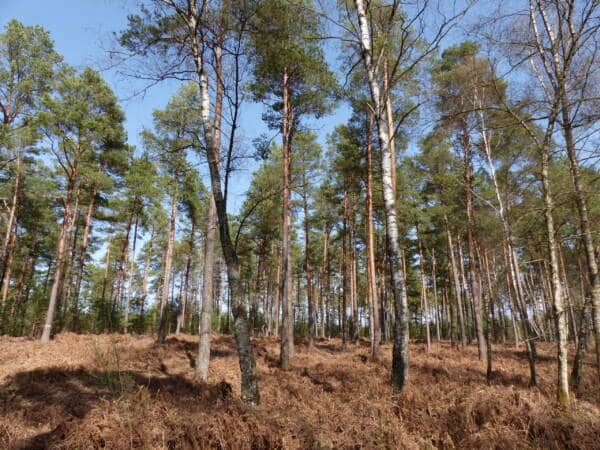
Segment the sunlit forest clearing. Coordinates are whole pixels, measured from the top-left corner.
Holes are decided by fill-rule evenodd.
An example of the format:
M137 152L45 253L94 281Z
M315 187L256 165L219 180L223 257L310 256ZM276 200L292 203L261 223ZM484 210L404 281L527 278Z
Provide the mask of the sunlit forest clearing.
M235 0L133 0L120 4L83 2L77 12L49 0L46 15L33 3L13 2L0 13L0 448L169 448L598 448L600 444L600 199L600 2L593 0Z

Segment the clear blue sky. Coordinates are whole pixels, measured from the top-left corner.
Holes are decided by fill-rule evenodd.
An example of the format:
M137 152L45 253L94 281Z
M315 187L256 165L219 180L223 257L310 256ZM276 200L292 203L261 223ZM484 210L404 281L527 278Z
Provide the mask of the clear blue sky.
M15 18L27 25L41 25L50 32L58 52L64 56L65 62L79 68L88 65L95 68L101 67L106 58L104 49L109 47L112 32L121 30L126 26L127 14L137 11L137 1L133 0L0 0L0 23L2 27L11 19ZM139 132L144 127L150 127L152 123L152 111L165 106L170 96L177 90L178 84L174 82L163 83L152 89L143 97L130 98L133 81L124 81L114 73L107 71L102 74L122 101L122 105L127 117L126 125L130 144L140 147ZM261 119L262 105L247 104L242 114L240 138L242 144L251 148L253 139L267 130ZM232 212L237 212L249 183L252 171L256 167L256 163L249 159L244 161L239 173L232 177L231 195L229 205ZM318 133L320 142L324 144L326 135L338 124L344 122L348 117L348 111L342 105L335 114L322 120L317 124L312 124ZM207 169L202 167L201 171L208 185Z

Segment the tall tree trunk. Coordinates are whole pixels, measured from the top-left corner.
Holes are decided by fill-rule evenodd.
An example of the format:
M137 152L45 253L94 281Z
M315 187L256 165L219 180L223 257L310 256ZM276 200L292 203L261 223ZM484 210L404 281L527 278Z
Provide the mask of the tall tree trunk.
M550 257L551 281L553 304L557 333L558 367L557 398L562 405L566 405L570 402L568 375L568 355L567 340L568 332L567 319L564 302L564 297L560 280L560 276L556 238L556 233L553 214L554 206L554 201L550 187L549 172L549 140L547 145L543 147L541 158L541 173L547 232L547 246Z
M210 100L207 77L204 71L204 66L199 39L194 39L191 46L194 57L200 90L201 100L201 114L204 136L207 143L207 157L210 173L212 191L217 213L220 240L227 268L228 280L234 307L235 332L241 375L241 397L243 401L253 404L258 404L260 400L259 395L258 379L252 345L249 334L247 314L243 298L243 288L240 277L239 264L233 243L231 239L225 201L221 186L221 177L219 169L219 149L215 144L215 132L210 122ZM187 25L196 37L198 11L195 3L196 8L191 8L191 14Z
M311 261L310 230L308 206L308 195L305 191L303 197L304 221L305 247L305 266L307 298L308 308L309 348L313 348L316 334L316 309L315 300L313 294L312 272ZM305 187L308 182L309 181L304 178Z
M570 171L575 193L575 197L579 216L579 223L581 231L590 283L590 290L592 309L593 328L595 333L596 353L596 362L597 376L600 381L600 278L593 237L589 218L587 202L584 187L582 183L578 157L577 156L570 115L568 101L564 93L561 98L562 108L562 125L570 167Z
M79 300L87 252L87 248L89 241L89 237L91 229L93 212L95 207L95 201L96 189L93 188L90 195L90 200L86 214L84 228L81 245L79 251L79 265L76 276L75 284L75 288L73 292L73 308L72 315L73 329L78 332L79 326Z
M513 328L513 332L515 340L515 349L518 350L520 342L519 334L516 321L516 315L515 308L513 300L512 288L510 279L510 275L508 271L506 271L506 287L509 307L510 307L511 316L511 320ZM505 267L508 266L508 262L505 258Z
M366 198L366 229L367 237L366 241L367 263L367 288L368 300L370 308L370 327L371 349L371 355L374 359L378 359L381 339L380 315L376 284L375 253L375 249L373 219L373 172L372 155L373 151L371 138L373 133L374 121L374 115L370 111L367 123L367 175Z
M191 268L192 256L194 252L195 223L193 220L190 233L189 246L189 252L187 256L186 267L184 276L180 307L177 318L176 334L179 334L182 330L185 331L186 306L188 302L189 280Z
M437 263L435 253L435 249L433 246L430 253L431 255L432 271L432 275L433 291L434 301L436 308L441 313L436 315L436 338L438 342L441 340L441 324L443 316L443 307L441 311L440 310L438 301L437 282Z
M2 286L1 304L2 308L0 310L1 312L3 310L6 303L7 298L11 280L13 264L14 256L14 249L17 237L17 233L15 232L10 234L7 250L7 258L5 262L5 267L4 282Z
M21 177L21 155L18 151L14 179L13 194L11 200L6 228L6 232L2 248L2 263L0 267L0 286L4 289L9 283L7 275L7 271L9 271L9 260L12 260L12 252L14 248L15 237L13 236L16 234L15 225L20 187Z
M582 381L583 373L583 369L587 343L587 339L589 331L589 324L592 319L590 312L590 307L589 302L586 301L581 311L579 333L571 375L571 382L575 391L579 389Z
M490 384L492 380L492 371L493 367L492 354L492 329L493 325L492 308L493 300L494 296L487 254L487 250L483 248L483 256L479 243L477 243L476 250L476 254L478 261L478 265L482 271L481 288L482 289L483 311L487 321L484 332L486 351L486 379L488 384ZM484 301L487 296L487 303Z
M355 215L354 207L355 203L354 194L351 195L352 203L352 214L350 222L349 248L350 262L350 287L351 309L351 326L352 332L351 337L354 344L358 343L359 337L359 330L360 322L358 314L357 283L356 254L356 247L354 227Z
M483 104L476 91L475 102L479 102L480 109L479 116L483 146L491 176L498 205L498 212L502 227L503 247L505 255L505 262L508 267L507 275L510 281L508 285L508 294L511 305L511 314L515 338L515 345L518 349L519 343L519 338L514 316L514 308L512 304L511 289L511 283L514 292L517 305L521 312L525 336L525 340L530 370L530 385L536 386L536 377L535 362L536 356L535 343L530 336L528 314L524 299L518 258L513 243L512 233L508 218L507 209L504 204L500 190L495 167L492 158L492 151L490 143L483 110Z
M429 306L428 302L426 280L424 260L424 255L422 241L420 237L418 224L417 222L416 229L417 239L418 243L419 259L420 274L421 282L421 296L423 303L423 314L425 323L426 335L426 349L428 353L431 351L431 340L429 320Z
M588 297L584 294L587 292L586 285L584 278L585 273L583 267L580 257L577 257L578 263L580 283L580 294L582 297L582 303L580 306L579 318L578 337L571 375L571 382L575 391L579 389L582 380L584 360L587 349L587 340L589 332L589 325L592 321L591 312L591 297Z
M54 278L44 325L41 337L41 342L46 343L50 341L53 323L58 300L59 293L61 289L62 275L65 246L68 228L71 216L71 203L75 186L75 173L68 183L66 197L64 203L63 221L61 225L55 261L55 269Z
M486 350L483 326L482 306L482 302L480 278L480 272L475 253L474 231L473 182L472 149L466 122L462 138L464 154L464 164L465 168L464 173L467 222L466 224L467 232L467 246L469 261L469 274L473 304L475 328L478 346L479 359L482 361L486 360Z
M344 193L343 208L343 227L341 264L341 270L343 286L342 287L343 291L342 300L341 317L340 319L342 344L343 348L346 348L349 334L348 311L348 304L351 299L350 288L350 278L348 242L348 225L349 219L348 194L346 190Z
M177 211L177 205L178 193L176 188L171 199L171 207L169 233L167 242L167 246L165 254L165 259L159 315L159 327L157 339L157 345L164 345L168 330L168 302L173 253L173 249L175 230Z
M321 318L323 322L323 336L324 338L326 333L329 337L331 330L329 316L329 311L331 291L331 272L329 252L330 231L326 224L324 230L323 264L324 270L324 296L323 300L325 312L325 319Z
M575 321L573 309L573 301L570 288L566 270L566 266L563 252L559 243L557 246L559 261L559 265L561 272L562 283L564 287L564 292L566 304L566 308L568 308L567 328L569 329L569 321L571 326L570 329L570 334L574 341L577 346L577 325ZM541 329L543 326L543 322L544 321L540 320L541 324L540 325Z
M386 118L382 101L381 91L372 57L371 34L363 0L355 0L360 31L362 59L368 76L371 98L373 102L382 155L381 159L383 196L387 227L386 231L390 249L389 253L395 313L395 328L392 365L392 384L400 390L404 388L408 380L408 341L409 337L408 318L408 305L405 281L402 271L401 253L396 212L396 193L394 189L394 167L392 167L392 160L389 131L391 118ZM389 97L389 92L384 92L384 99Z
M115 288L114 297L111 292L112 299L112 313L113 317L116 317L119 305L124 306L123 298L124 288L127 276L127 272L126 268L129 256L129 244L131 229L135 212L132 210L129 215L127 223L125 235L121 247L120 253L118 258L116 278L113 284L113 288Z
M132 284L134 276L135 260L136 249L138 230L139 216L137 213L134 228L133 240L129 271L127 277L127 281L128 285L127 290L127 294L124 307L124 328L123 332L127 335L129 323L129 316L130 308L132 297Z
M27 276L29 268L29 261L32 255L26 254L21 262L21 266L19 271L19 275L15 283L16 292L15 293L14 300L11 307L10 318L14 318L15 309L20 302L22 294L24 290L25 280ZM6 317L6 313L4 311L2 316ZM0 333L4 330L0 329Z
M207 380L210 361L210 354L212 331L212 319L214 300L214 250L217 228L217 212L214 198L211 198L209 204L206 238L204 244L204 256L202 302L199 325L199 336L198 359L196 365L196 378L203 381ZM220 42L215 49L215 69L217 76L217 81L215 101L215 110L212 131L212 139L213 151L217 160L217 170L220 170L221 142L222 134L221 130L223 97L222 70L222 48Z
M390 89L389 66L387 58L384 59L383 76L383 94L385 97L385 114L387 119L387 123L389 140L389 149L392 171L392 188L395 194L397 191L397 180L395 138L394 121L393 112Z
M282 252L282 284L280 292L283 318L282 325L280 359L280 365L282 369L288 369L290 361L294 354L294 334L292 292L291 232L290 178L291 174L291 111L289 101L289 85L288 68L284 67L282 84L283 94L282 130L283 144L283 207Z
M463 313L465 316L465 323L467 327L467 343L470 345L472 341L473 333L472 325L474 325L473 314L473 298L466 275L463 252L463 247L460 235L457 235L457 241L456 245L458 249L459 271L461 283L461 290L464 301L463 305L464 309ZM469 321L469 311L471 311L471 321ZM470 304L466 301L469 297L471 301Z
M281 280L281 251L278 244L276 246L276 273L275 282L276 292L273 299L274 304L273 307L273 335L277 337L280 335L280 313L281 305L280 307L281 289L282 285Z
M58 322L61 331L65 331L67 328L66 318L69 307L69 302L72 298L73 278L72 274L77 254L77 246L79 231L79 213L80 190L77 188L75 203L67 233L69 237L67 241L71 248L68 259L65 262L65 266L63 272L63 281L60 286L67 286L63 294L62 287L59 296L59 302L58 304L61 309Z
M211 197L208 213L208 227L204 241L204 261L202 293L202 307L200 310L200 320L199 329L200 339L198 347L198 359L196 362L196 377L205 382L208 378L208 368L210 364L211 328L212 313L214 300L213 296L214 264L215 255L214 252L214 245L217 229L216 218L217 220L217 211L214 200Z
M467 342L464 316L463 311L461 284L458 267L457 266L454 251L454 247L448 223L447 217L444 217L445 222L447 239L449 256L453 278L453 282L457 304L461 343L462 347L465 347Z
M112 235L109 235L107 246L105 265L105 268L103 276L101 296L100 302L101 301L100 309L106 315L107 309L105 305L105 297L108 280L109 271L110 267L110 259L111 245ZM107 316L107 322L109 319Z

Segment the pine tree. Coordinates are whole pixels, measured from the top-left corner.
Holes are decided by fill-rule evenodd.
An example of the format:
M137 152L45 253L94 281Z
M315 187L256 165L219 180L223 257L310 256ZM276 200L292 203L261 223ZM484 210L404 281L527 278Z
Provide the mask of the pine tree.
M125 134L123 128L124 115L117 102L116 98L108 86L98 74L89 68L77 75L73 69L66 68L58 75L56 87L52 95L45 96L39 120L44 133L51 142L51 152L57 164L63 170L65 195L62 201L64 213L56 252L54 277L41 342L48 342L51 335L54 317L62 292L64 277L64 266L67 255L66 241L73 229L81 186L81 173L85 166L107 152L124 145Z

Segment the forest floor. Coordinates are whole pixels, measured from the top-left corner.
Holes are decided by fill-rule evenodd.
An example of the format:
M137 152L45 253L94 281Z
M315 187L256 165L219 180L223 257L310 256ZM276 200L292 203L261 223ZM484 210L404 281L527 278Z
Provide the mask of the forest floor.
M301 341L289 372L277 368L278 342L275 338L254 338L261 392L260 407L247 407L239 401L240 379L234 339L230 336L214 335L209 383L201 384L193 382L197 337L185 335L169 337L165 347L155 347L153 338L140 336L62 334L46 345L24 338L0 337L0 449L62 448L67 449L188 448L452 448L600 448L600 385L593 382L594 371L591 354L585 366L585 380L580 393L569 410L560 409L555 400L555 347L550 344L539 344L538 387L528 388L528 367L525 353L508 346L494 346L494 378L490 386L485 381L485 366L478 361L475 345L461 351L446 342L435 344L428 355L422 343L410 343L410 386L400 395L390 387L391 346L383 346L381 362L370 361L367 340L342 350L339 340L320 340L312 352Z

